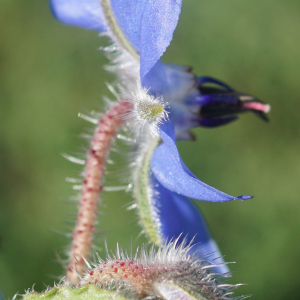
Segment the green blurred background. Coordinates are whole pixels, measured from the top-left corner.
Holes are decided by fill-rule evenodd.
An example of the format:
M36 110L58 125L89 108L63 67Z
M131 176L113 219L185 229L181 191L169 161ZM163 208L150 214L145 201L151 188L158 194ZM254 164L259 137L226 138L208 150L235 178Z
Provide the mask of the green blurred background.
M248 201L217 204L198 202L227 261L237 261L230 268L236 271L231 282L249 284L238 289L236 295L254 294L253 299L300 299L300 240L299 236L300 226L300 126L299 122L300 68L300 0L217 0L211 1L183 0L182 14L171 45L164 56L165 62L192 65L197 75L211 75L228 82L239 90L251 93L271 104L270 123L265 123L251 114L243 115L238 122L218 129L196 129L197 142L182 142L179 146L184 161L203 181L232 195L251 194L256 197ZM61 254L70 240L53 232L55 230L69 233L72 225L62 221L72 219L76 209L67 200L70 195L74 195L69 184L64 181L65 177L77 175L81 168L61 158L60 152L72 153L81 152L85 143L78 135L91 126L76 117L77 113L100 109L103 95L109 95L104 83L113 79L102 69L107 59L97 49L107 41L97 37L97 33L61 25L51 16L47 1L35 0L1 0L0 5L0 171L0 287L6 298L31 287L36 282L35 289L40 290L53 283L54 277L64 274L56 256ZM127 212L124 207L132 199L121 192L104 195L103 214L99 220L99 228L108 232L99 236L98 246L102 247L104 238L108 239L110 248L114 248L117 241L126 248L132 235L134 245L140 245L145 239L136 237L140 232L134 211Z

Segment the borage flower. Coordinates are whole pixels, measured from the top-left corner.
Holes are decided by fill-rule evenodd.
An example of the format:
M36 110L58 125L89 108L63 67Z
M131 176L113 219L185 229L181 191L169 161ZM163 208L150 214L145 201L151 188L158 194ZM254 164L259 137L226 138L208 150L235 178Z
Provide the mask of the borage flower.
M189 131L193 127L199 126L214 127L225 124L237 119L236 114L248 111L252 111L266 120L265 112L269 111L269 106L264 104L255 97L235 91L225 83L209 77L196 78L187 67L170 65L160 67L165 73L164 79L168 88L163 95L170 105L169 110L169 120L160 125L158 131L163 142L159 144L159 138L148 136L146 144L141 146L140 157L135 165L137 170L134 179L134 193L138 203L142 224L149 237L159 245L164 241L180 236L179 243L186 237L188 242L193 240L194 246L193 251L199 251L199 256L209 254L207 258L221 265L216 270L221 273L229 272L227 266L222 264L223 260L215 242L211 237L203 219L199 211L187 197L199 200L214 202L222 202L234 200L246 200L253 197L246 195L234 197L224 193L204 183L198 179L190 172L181 159L175 143L176 139L192 139L193 137Z
M199 255L210 254L209 259L221 261L218 248L210 236L206 226L200 213L187 197L203 201L220 202L235 200L246 200L252 197L246 195L234 197L224 193L202 182L188 170L181 159L176 146L176 139L192 138L188 129L197 126L213 127L233 121L238 113L250 110L264 116L263 112L267 112L268 107L253 97L236 92L224 83L211 78L204 77L196 78L188 68L172 65L164 65L159 60L169 44L177 24L181 8L181 0L166 0L162 1L142 0L51 0L51 7L57 19L67 24L105 32L111 39L113 44L105 49L113 62L109 69L116 73L120 92L117 98L129 100L132 104L131 116L134 124L141 123L144 128L143 134L138 130L137 138L139 150L133 166L133 190L143 228L152 241L159 245L163 245L165 241L180 237L179 241L185 237L194 243L193 252L203 248ZM218 272L228 272L227 268L223 266ZM210 83L215 85L212 87L205 87Z

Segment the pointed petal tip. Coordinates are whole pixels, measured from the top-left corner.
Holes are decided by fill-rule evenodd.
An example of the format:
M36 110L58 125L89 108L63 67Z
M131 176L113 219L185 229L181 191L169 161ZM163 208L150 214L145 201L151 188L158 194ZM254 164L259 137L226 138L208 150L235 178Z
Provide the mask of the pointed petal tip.
M239 196L235 199L240 200L248 200L253 198L253 196L249 195L243 195Z
M58 21L71 26L75 26L83 28L88 29L99 31L106 31L106 27L103 21L104 19L99 0L84 0L86 1L78 0L50 0L49 3L51 11L53 15Z
M246 200L251 198L253 196L244 196L234 197L218 190L206 184L197 178L185 165L181 159L175 142L175 137L173 136L172 125L167 126L168 122L158 130L163 142L163 143L154 150L151 160L151 168L153 173L162 186L171 191L184 196L198 200L213 202L223 202L235 200Z

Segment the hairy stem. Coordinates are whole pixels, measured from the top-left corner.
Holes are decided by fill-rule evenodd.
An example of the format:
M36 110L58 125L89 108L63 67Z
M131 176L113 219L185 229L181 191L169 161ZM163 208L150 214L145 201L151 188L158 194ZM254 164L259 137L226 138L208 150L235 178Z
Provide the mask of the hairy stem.
M82 258L88 259L89 257L93 239L97 214L97 209L100 198L100 194L103 188L103 179L105 171L106 163L111 144L119 127L123 124L124 119L121 117L129 111L133 105L126 101L121 101L107 112L102 119L100 119L92 139L85 166L83 184L78 213L77 222L73 234L73 238L71 250L69 258L69 264L67 270L67 280L74 282L78 282L77 274L81 276L83 272L84 259Z

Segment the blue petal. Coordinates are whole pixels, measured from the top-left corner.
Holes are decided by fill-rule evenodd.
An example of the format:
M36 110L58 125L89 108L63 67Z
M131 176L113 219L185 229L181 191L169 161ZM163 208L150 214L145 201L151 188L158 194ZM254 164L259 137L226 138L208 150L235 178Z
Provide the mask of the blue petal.
M168 94L170 90L169 88L169 84L167 80L166 73L167 70L165 65L159 60L158 60L151 70L147 74L142 81L142 84L152 95L157 96Z
M184 164L179 155L174 137L174 129L172 126L171 122L166 122L160 127L159 132L162 139L163 143L156 148L151 159L151 167L154 174L158 180L163 186L172 191L185 196L199 200L215 202L223 202L237 199L238 200L246 200L252 198L252 196L244 195L238 197L234 197L224 193L202 182L193 174L190 171Z
M99 0L50 0L50 6L54 16L61 22L70 25L91 29L99 31L106 31L106 27L103 22L103 15Z
M161 1L153 0L111 0L111 5L120 26L133 46L140 54L140 72L141 80L143 80L145 76L156 63L163 54L170 43L172 39L174 31L177 25L181 8L181 0L165 0Z
M199 258L205 256L205 259L213 261L214 264L219 264L224 263L220 252L215 242L211 237L202 215L195 205L187 198L170 191L162 186L153 175L152 177L152 185L155 191L155 196L156 194L154 205L160 227L161 233L165 241L173 240L179 237L179 243L182 243L185 238L187 243L192 242L193 247L191 252L196 253ZM222 265L215 269L216 271L223 274L229 272L227 265Z
M154 66L169 45L172 39L174 31L177 25L181 8L181 4L182 0L166 0L162 1L152 0L111 0L111 6L119 26L135 49L140 55L140 71L141 81L145 76ZM106 27L103 21L104 19L99 0L50 0L51 9L58 20L68 25L72 25L101 31L105 31Z

